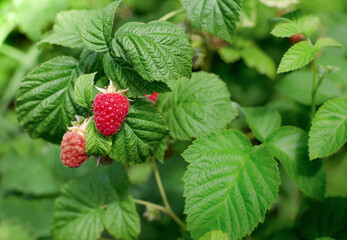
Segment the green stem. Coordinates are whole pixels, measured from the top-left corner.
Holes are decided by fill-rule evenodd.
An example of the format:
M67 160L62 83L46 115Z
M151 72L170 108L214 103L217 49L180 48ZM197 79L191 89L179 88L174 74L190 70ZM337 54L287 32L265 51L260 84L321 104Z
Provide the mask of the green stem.
M163 212L166 213L167 213L167 209L164 207L160 205L155 204L150 202L138 199L134 199L134 201L136 204L140 204L141 205L153 207L153 208Z
M0 48L0 52L10 57L19 62L21 62L26 58L26 54L20 50L11 46L7 44L3 44Z
M152 159L152 165L154 170L155 176L160 193L166 210L168 215L183 229L186 230L186 227L182 220L173 212L169 203L164 189L163 186L159 173L155 159Z
M176 15L180 14L180 13L184 12L184 9L179 9L168 13L159 19L159 21L165 21L175 16Z

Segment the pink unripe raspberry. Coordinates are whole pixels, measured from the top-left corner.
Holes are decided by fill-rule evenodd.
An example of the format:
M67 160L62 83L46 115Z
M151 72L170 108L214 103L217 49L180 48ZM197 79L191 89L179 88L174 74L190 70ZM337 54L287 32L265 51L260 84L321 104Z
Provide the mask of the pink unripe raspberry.
M116 92L112 84L111 83L107 90L97 94L94 100L93 106L94 110L94 116L96 127L99 131L99 132L105 136L109 136L114 134L118 132L128 113L129 107L130 105L128 99L122 95L126 91L120 91Z
M61 143L61 160L64 165L69 167L72 168L78 167L84 162L88 159L88 157L85 152L86 148L86 143L85 136L83 136L83 133L77 131L71 130L70 130L64 134L63 139Z
M157 92L153 92L153 94L149 95L145 94L144 96L148 97L146 98L150 100L151 100L152 103L155 103L157 101L158 97L158 93Z

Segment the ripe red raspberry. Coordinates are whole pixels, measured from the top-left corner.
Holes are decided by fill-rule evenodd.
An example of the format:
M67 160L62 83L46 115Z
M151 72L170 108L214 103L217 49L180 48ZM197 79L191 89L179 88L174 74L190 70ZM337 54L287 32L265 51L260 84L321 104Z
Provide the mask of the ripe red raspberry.
M128 99L121 94L124 94L124 91L115 92L115 89L111 83L109 87L106 91L101 89L102 92L97 94L94 101L93 105L94 111L94 117L96 126L100 133L106 136L112 135L118 132L128 113L129 107L129 103Z
M69 167L72 168L78 167L84 162L88 159L88 157L85 152L86 148L86 143L85 136L80 132L74 130L70 130L64 134L63 139L61 143L61 160L64 165Z
M155 103L157 101L158 97L158 93L157 92L153 92L153 93L154 94L150 95L145 94L144 96L147 96L147 99L151 100L152 103Z

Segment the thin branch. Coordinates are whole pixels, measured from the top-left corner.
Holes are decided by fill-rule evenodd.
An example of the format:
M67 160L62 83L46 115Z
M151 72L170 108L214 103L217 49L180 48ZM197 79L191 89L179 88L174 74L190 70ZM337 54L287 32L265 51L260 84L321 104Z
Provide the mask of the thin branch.
M175 16L176 15L184 12L184 9L179 9L168 13L159 19L159 21L165 21Z
M134 199L134 201L136 204L140 204L141 205L153 207L153 208L163 212L166 213L168 213L166 208L160 205L156 204L146 201L138 199Z

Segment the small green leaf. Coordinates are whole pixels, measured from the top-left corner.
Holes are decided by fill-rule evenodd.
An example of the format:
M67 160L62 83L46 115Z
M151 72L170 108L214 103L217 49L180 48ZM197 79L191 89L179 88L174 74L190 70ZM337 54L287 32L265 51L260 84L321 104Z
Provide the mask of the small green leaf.
M326 185L325 175L321 159L314 162L309 162L307 142L308 144L308 136L306 132L298 128L292 127L281 127L273 132L268 138L267 145L270 151L283 165L291 179L295 182L299 189L309 196L319 199L323 199L325 194L325 183Z
M193 73L192 79L182 78L174 82L172 93L162 94L165 99L161 104L163 115L167 122L169 127L171 136L181 140L189 140L193 137L199 137L199 136L216 130L225 128L227 124L237 116L237 110L231 105L230 95L226 87L224 82L215 75L203 72Z
M276 26L275 27L271 32L271 34L277 37L288 38L299 33L301 31L299 30L298 30L294 23L290 22L285 22L287 23L283 23Z
M192 49L184 30L175 24L163 21L154 21L146 24L134 22L128 23L119 28L115 35L115 40L113 43L113 47L114 51L120 53L121 56L131 64L141 77L148 81L162 81L175 80L181 77L186 77L190 78L192 66Z
M84 48L85 46L80 33L80 28L88 18L92 11L82 10L72 10L68 11L64 11L59 13L56 18L54 26L52 32L41 40L38 44L39 46L43 46L46 44L54 44L72 48Z
M132 198L129 195L127 198L111 203L106 212L105 222L107 230L110 234L118 239L131 240L136 239L140 232L140 219L138 214L136 210L135 204Z
M199 238L199 240L229 240L229 238L226 234L221 231L214 231L206 233L203 237Z
M169 92L172 90L165 83L160 81L156 81L150 82L143 79L133 68L130 64L123 59L118 57L112 58L110 54L106 52L103 62L104 70L107 77L112 80L117 89L128 89L127 93L129 97L139 96L143 96L145 94L151 94L154 92L160 93L165 92Z
M185 184L184 196L186 197L185 213L187 214L187 220L188 228L191 232L193 238L196 239L213 230L220 230L226 233L233 240L239 239L252 232L259 222L264 220L265 214L277 197L280 181L276 162L265 147L253 147L247 137L235 130L225 130L223 131L217 131L202 137L194 142L183 154L184 158L189 164L188 168L183 179Z
M247 123L248 123L253 133L257 139L263 142L267 140L268 136L274 131L281 126L281 116L278 111L273 108L269 107L257 107L255 108L243 108Z
M314 159L329 156L337 151L346 143L347 139L347 99L340 98L336 98L328 101L318 110L313 120L311 128L309 134L309 146L310 160Z
M307 105L311 105L311 100L312 84L313 78L312 73L308 70L300 70L288 74L282 79L279 82L276 87L279 92L302 104ZM329 78L331 77L326 77L321 84L321 85L316 93L315 104L318 105L332 98L341 96L341 91L337 85Z
M85 108L89 108L91 105L93 89L95 74L96 76L96 72L94 73L87 74L81 75L79 76L75 84L74 92L74 96L77 103L81 106Z
M74 94L73 90L75 82L80 73L78 67L78 63L74 58L62 56L52 59L42 64L27 75L22 81L20 86L17 100L16 109L19 124L27 130L32 138L41 138L56 143L60 143L63 135L67 130L66 126L69 126L71 121L75 119L75 115L85 115L85 110L78 105L74 98Z
M281 60L280 64L278 68L277 73L282 73L292 71L303 67L311 62L315 58L316 50L312 44L307 41L303 41L298 43L293 46L286 52Z
M236 33L236 24L239 20L239 17L242 5L242 0L207 0L203 1L199 0L183 0L182 4L185 9L187 13L188 18L195 27L199 30L204 30L215 35L220 37L228 42L232 42L234 40Z
M322 38L318 39L316 43L315 44L315 48L318 50L316 51L321 51L323 48L328 47L344 47L341 44L334 39L328 37L326 38Z
M241 58L241 55L242 51L237 49L235 49L229 46L220 48L218 52L222 60L227 63L233 63L237 61Z
M167 136L167 127L164 120L156 108L149 103L141 100L138 100L130 105L129 112L124 123L118 133L113 136L113 142L111 151L109 155L112 158L120 162L129 164L142 163L147 161L150 157L154 155L155 151L160 145L161 141Z
M100 156L106 156L110 152L112 144L112 139L109 137L103 136L97 129L94 121L93 121L88 124L88 126L86 132L86 152L88 156L93 156L91 155Z

